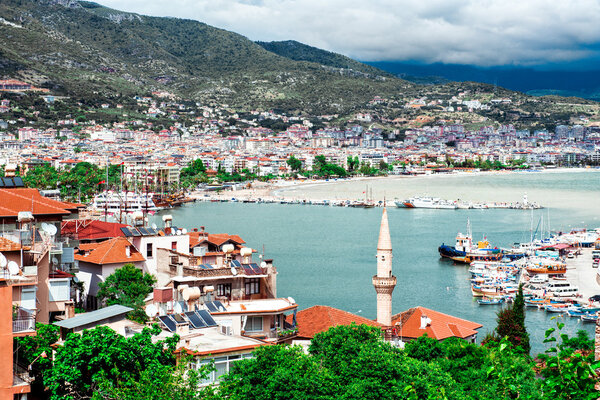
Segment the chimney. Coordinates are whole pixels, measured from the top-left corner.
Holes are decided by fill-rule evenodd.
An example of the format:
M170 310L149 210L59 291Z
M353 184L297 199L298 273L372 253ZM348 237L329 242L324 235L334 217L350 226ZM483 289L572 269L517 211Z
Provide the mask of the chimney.
M421 329L425 329L430 325L431 321L426 315L422 315L421 318L420 330Z

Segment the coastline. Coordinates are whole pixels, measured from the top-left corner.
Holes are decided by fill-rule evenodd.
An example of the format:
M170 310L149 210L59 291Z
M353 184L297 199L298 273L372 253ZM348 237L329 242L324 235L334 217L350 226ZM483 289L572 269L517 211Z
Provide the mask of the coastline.
M415 175L394 175L367 177L363 176L337 179L321 180L309 179L287 180L280 180L273 182L265 182L255 181L250 183L248 188L234 188L230 190L219 192L196 191L191 193L191 197L197 200L219 200L224 201L233 199L242 200L258 199L272 201L278 201L282 200L291 201L321 200L334 201L354 201L364 199L367 186L375 184L389 186L403 182L432 182L437 179L452 179L487 176L493 177L498 176L566 173L583 173L598 170L594 168L570 168L562 167L553 169L533 170L512 170L459 172ZM358 185L362 183L366 186L359 191L340 191L340 186L351 185ZM372 199L377 202L385 200L387 196L379 190ZM492 204L496 199L465 199L476 201L484 201ZM394 200L393 195L386 200Z

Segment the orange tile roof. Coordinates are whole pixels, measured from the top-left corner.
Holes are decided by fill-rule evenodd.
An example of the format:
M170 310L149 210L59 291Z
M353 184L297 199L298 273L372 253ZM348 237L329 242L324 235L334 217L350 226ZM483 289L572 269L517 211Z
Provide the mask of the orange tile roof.
M451 337L467 338L478 333L476 330L483 326L480 324L452 316L422 307L414 307L392 317L392 324L395 328L395 332L399 337L413 338L417 338L426 334L430 337L441 340ZM428 317L432 322L425 328L421 330L421 319L422 315Z
M63 221L61 225L61 234L67 236L73 236L77 235L78 240L89 240L113 238L119 236L124 236L124 233L120 229L129 225L125 224L86 219L88 220L71 220Z
M0 189L0 217L17 217L20 211L30 211L34 216L45 215L66 215L70 214L70 209L77 208L71 203L65 203L41 196L37 189L25 188L14 188L12 189Z
M318 333L326 331L332 327L342 325L349 325L353 322L359 325L364 324L376 327L384 327L377 322L348 312L331 307L317 305L301 311L297 312L296 319L298 327L298 336L305 338L312 338Z
M207 241L212 244L219 246L227 242L227 241L231 241L239 245L247 243L241 238L237 235L230 235L225 233L219 234L209 234L206 232L190 232L186 233L190 236L190 248L191 248L205 241Z
M4 252L5 251L17 251L21 250L21 248L20 244L12 241L3 237L0 237L0 251Z
M80 244L79 246L79 250L85 252L89 252L89 254L75 254L75 259L81 262L86 262L99 265L136 262L141 261L145 261L145 259L142 255L128 240L123 237L117 237L100 243ZM128 258L125 249L130 246L130 255Z

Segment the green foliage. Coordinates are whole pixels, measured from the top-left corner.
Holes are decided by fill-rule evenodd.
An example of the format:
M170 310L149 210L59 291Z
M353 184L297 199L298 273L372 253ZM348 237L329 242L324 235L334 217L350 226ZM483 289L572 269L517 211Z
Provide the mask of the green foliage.
M140 372L139 377L125 382L108 380L102 380L99 384L99 390L94 394L93 399L101 400L136 400L140 399L149 400L198 400L210 398L213 394L213 390L210 386L202 388L198 386L210 371L210 367L204 366L199 370L187 370L187 359L181 359L175 367L168 365L158 365L151 370L144 370Z
M302 167L302 162L293 155L292 154L286 162L288 164L292 171L300 171Z
M134 308L128 317L133 320L141 323L146 322L148 318L144 311L144 300L147 295L152 292L154 283L156 283L156 278L152 275L148 273L144 273L132 264L125 264L124 266L115 270L115 272L108 276L104 282L99 283L98 299L105 302L107 306L118 304Z
M324 155L319 155L315 157L313 165L313 174L324 177L336 176L341 177L345 177L347 174L346 170L342 167L336 164L328 163Z
M557 328L551 328L546 331L544 343L549 343L552 347L546 350L546 354L538 357L545 363L540 373L544 378L542 382L542 390L545 398L560 400L590 400L598 398L598 393L595 388L598 378L595 370L600 368L600 362L594 362L594 352L586 354L573 348L575 342L569 339L568 335L561 333L565 323L557 322ZM588 344L582 341L586 347Z
M52 345L58 342L60 329L56 326L36 323L36 335L19 337L15 339L17 344L16 349L16 358L22 366L31 366L31 373L34 379L32 389L39 392L43 391L44 385L43 375L52 367L52 356L53 350Z
M206 169L201 159L196 159L188 164L188 166L183 168L180 173L180 183L182 187L189 188L194 187L201 183L205 183L209 181L206 174Z
M406 344L405 349L406 353L411 357L419 360L428 362L440 358L443 354L443 347L440 342L433 338L429 338L426 334L414 340L413 340Z
M513 346L526 354L529 354L530 348L529 337L525 325L524 297L523 296L522 286L521 284L512 306L508 306L497 313L497 326L496 331L499 337L502 338L506 337Z
M334 378L326 369L320 366L309 356L304 353L301 347L273 346L265 346L258 349L255 353L255 358L236 362L229 374L224 376L219 389L220 397L235 400L269 400L276 399L283 400L292 399L296 400L331 399L335 394Z
M56 350L52 367L44 372L44 381L51 395L51 400L67 400L85 398L90 398L97 392L100 387L109 387L119 388L132 382L164 374L163 366L175 366L173 352L179 339L177 334L165 340L153 342L152 336L158 334L162 330L155 324L152 329L144 328L143 332L127 338L106 327L100 326L90 330L85 330L80 334L69 334L63 345L59 346Z

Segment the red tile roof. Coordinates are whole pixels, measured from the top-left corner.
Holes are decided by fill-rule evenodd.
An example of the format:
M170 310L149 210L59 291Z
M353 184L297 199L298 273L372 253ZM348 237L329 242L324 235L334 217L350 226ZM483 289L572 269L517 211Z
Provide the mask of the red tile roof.
M0 237L0 251L4 252L5 251L17 251L21 250L21 248L20 244L12 241L3 237Z
M187 233L190 237L190 248L194 247L197 245L206 241L217 246L219 246L229 241L233 242L238 245L245 244L245 242L242 238L237 235L230 235L225 233L219 234L208 234L205 232L197 232L192 232Z
M301 311L297 312L296 319L298 327L298 337L312 339L318 333L326 331L332 327L342 325L349 325L354 322L358 325L363 324L376 327L384 327L377 322L348 312L331 307L317 305Z
M126 224L115 223L96 220L91 220L71 220L63 221L61 225L61 235L74 237L76 235L79 240L91 240L112 238L124 235L120 228L129 226Z
M86 262L99 265L124 263L131 263L141 261L145 261L145 259L142 255L128 240L123 237L117 237L100 243L80 244L79 247L80 252L75 255L75 259L81 262ZM128 257L126 253L127 247L130 247L130 256ZM85 255L88 251L90 254Z
M37 189L23 188L15 188L13 189L0 189L0 217L11 217L16 218L21 211L30 211L34 216L47 215L55 215L57 216L68 215L78 207L71 203L65 203L41 196Z
M478 333L476 330L483 326L480 324L445 314L422 307L415 307L392 317L392 324L395 328L395 334L401 337L410 338L417 338L426 334L430 337L441 340L451 337L467 338ZM422 315L432 320L424 329L421 329L421 319Z

